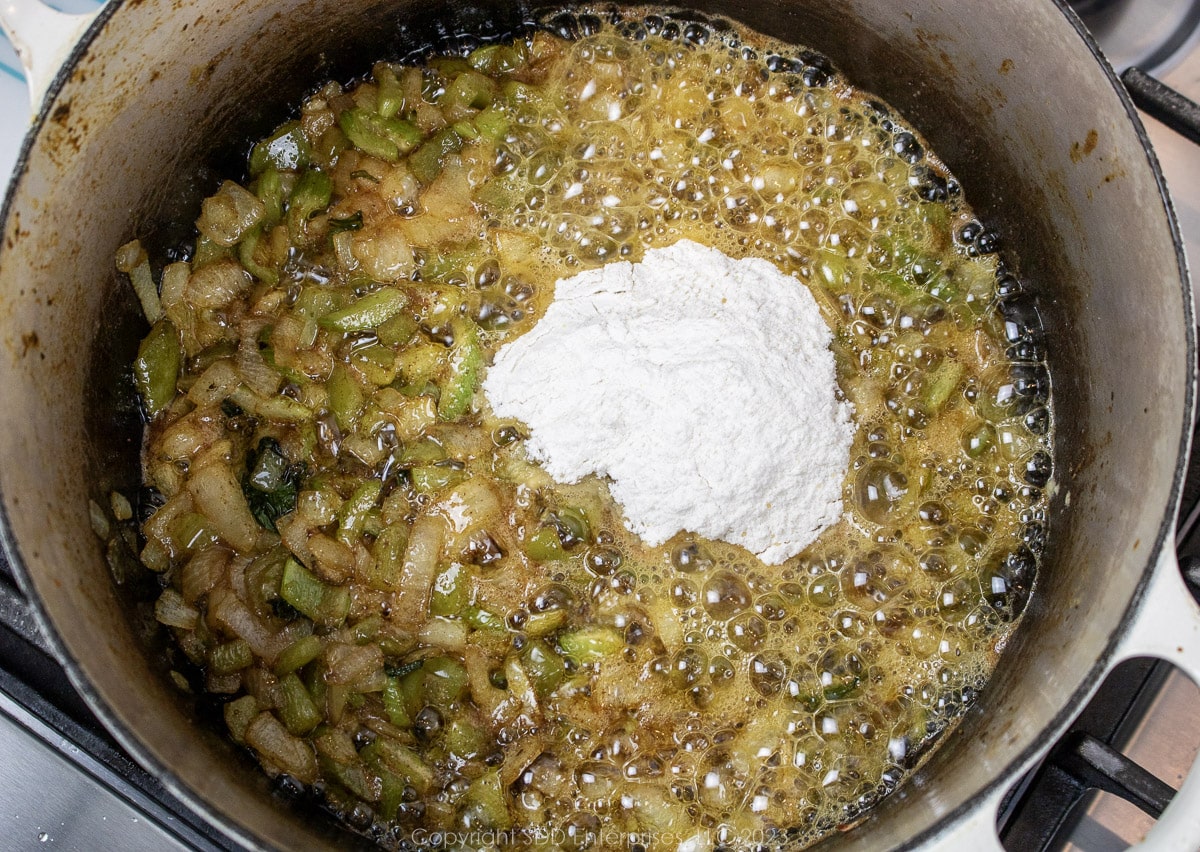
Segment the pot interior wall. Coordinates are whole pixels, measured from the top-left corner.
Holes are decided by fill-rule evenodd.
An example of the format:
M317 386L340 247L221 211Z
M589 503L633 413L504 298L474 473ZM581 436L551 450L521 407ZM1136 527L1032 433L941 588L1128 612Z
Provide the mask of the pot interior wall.
M780 2L773 0L708 1L698 8L822 50L856 81L885 98L920 129L960 178L977 210L1002 233L1023 277L1038 294L1052 354L1059 436L1053 546L1025 623L975 711L907 787L877 808L868 822L836 843L875 848L916 836L978 793L1036 744L1078 693L1089 688L1158 544L1175 489L1175 463L1187 419L1190 310L1158 185L1121 102L1057 7L1045 2ZM195 796L272 846L318 848L332 844L327 828L269 796L264 781L218 737L202 732L141 646L140 630L121 607L100 545L89 530L87 500L136 482L136 441L128 436L134 410L113 404L113 378L132 357L140 331L130 299L112 273L113 251L127 239L153 231L161 248L186 236L201 197L215 188L218 174L238 174L246 142L286 116L288 107L325 78L346 79L368 71L373 58L399 56L435 37L505 28L525 14L513 6L368 0L239 2L221 7L183 0L176 4L118 4L52 104L8 209L0 258L0 314L4 327L0 482L16 560L81 681L140 759L172 771Z

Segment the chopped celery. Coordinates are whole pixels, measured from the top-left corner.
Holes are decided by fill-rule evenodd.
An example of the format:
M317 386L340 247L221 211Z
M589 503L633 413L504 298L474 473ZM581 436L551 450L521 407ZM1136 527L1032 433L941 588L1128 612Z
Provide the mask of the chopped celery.
M299 122L292 121L280 126L274 134L256 145L252 150L249 163L251 174L259 175L269 168L293 171L305 168L308 164L312 152Z
M148 414L151 418L171 403L175 396L182 358L178 334L174 325L168 319L160 319L140 345L133 369L136 386Z
M262 202L265 210L263 224L272 225L282 221L285 203L288 194L280 171L271 165L258 176L255 186L256 194Z
M280 680L278 685L279 705L277 709L280 719L291 734L301 736L310 732L323 721L324 717L297 674L293 673L287 675Z
M523 632L531 637L538 638L546 636L565 625L568 619L568 611L561 609L531 614L522 627Z
M282 651L276 659L274 669L276 676L284 676L301 668L317 658L322 649L322 643L319 637L312 635L308 635L297 640Z
M423 688L426 702L435 706L444 711L457 701L463 695L468 683L468 676L464 665L449 657L433 657L426 660L422 670L424 675Z
M420 794L426 793L430 788L434 780L433 771L415 751L386 736L380 736L373 743L361 750L360 755L368 765L383 766L400 776Z
M566 674L566 666L561 656L543 640L537 639L527 643L520 654L525 669L532 681L539 697L544 698L561 684Z
M485 74L492 75L510 73L519 69L524 65L525 61L523 54L524 45L518 42L512 45L495 44L485 45L475 49L467 57L468 63L475 69Z
M488 746L488 738L483 728L459 716L451 721L446 727L444 738L444 747L452 754L461 760L470 760L480 757Z
M524 550L529 557L539 562L567 559L567 555L557 532L552 526L543 526L534 534L525 541Z
M254 662L254 656L249 644L244 639L236 639L229 642L218 645L212 648L209 653L209 667L218 674L230 674L251 666Z
M483 352L479 337L478 327L470 320L459 320L454 325L454 346L450 355L449 375L443 388L438 407L438 418L445 421L456 420L468 412L483 370Z
M468 584L467 572L464 566L458 563L451 563L439 573L434 582L430 603L430 614L437 616L456 616L461 614L467 602Z
M318 321L320 326L331 331L348 332L361 331L373 329L400 313L409 302L405 292L390 286L370 293L343 307L325 314Z
M509 120L502 110L493 106L483 110L473 118L474 126L481 137L493 142L500 142L506 138L509 128Z
M285 564L279 594L292 607L315 622L330 626L337 625L344 621L349 612L350 600L349 589L342 587L332 587L325 584L295 559L289 558Z
M344 364L340 363L335 364L326 383L329 407L339 427L345 432L353 431L365 402L363 390Z
M376 479L369 479L361 484L345 502L338 513L338 522L337 539L348 545L353 543L360 537L367 514L377 505L382 489L382 483Z
M236 742L244 743L245 730L262 709L257 699L250 695L245 695L226 704L223 711L225 721L231 735Z
M411 154L408 162L410 170L424 185L430 183L440 174L447 156L461 149L463 140L452 128L443 128Z
M376 539L372 551L374 557L365 579L370 587L382 591L393 591L397 588L402 571L403 561L408 542L409 532L407 525L400 523L386 526Z
M410 472L413 486L420 494L431 494L463 481L467 476L466 472L451 466L437 465L415 467Z
M591 625L558 636L558 644L569 658L579 663L598 661L618 653L623 646L624 642L621 632L613 628Z
M382 118L392 118L405 109L406 105L403 88L393 68L386 63L376 63L372 72L377 85L376 106L376 111Z
M395 347L403 345L413 338L419 328L417 322L410 316L401 312L381 323L376 330L376 334L381 344L391 347Z
M465 620L474 630L502 632L507 629L503 618L487 610L472 606L465 609Z
M487 77L475 71L466 71L459 74L448 87L441 103L444 108L463 110L482 110L492 105L496 92L496 84Z
M397 677L389 677L382 693L382 699L385 712L390 722L400 728L409 728L412 724L412 719L407 710L405 697L401 688L401 679Z
M957 361L948 359L942 362L929 378L923 390L924 402L929 413L934 414L942 409L961 380L964 373L964 367Z
M477 813L488 828L505 831L511 828L512 822L505 794L497 771L490 771L474 781L467 790L466 798L477 807Z
M396 162L400 155L413 149L422 141L422 134L415 124L401 119L387 118L361 108L356 108L344 111L339 118L339 126L353 145L367 154L389 162Z
M282 598L291 606L314 621L318 620L322 612L322 606L327 586L295 559L288 559L285 564L280 593Z
M288 219L289 229L293 235L300 235L305 222L315 214L328 207L332 196L332 181L325 173L310 169L302 174L293 190L288 206Z

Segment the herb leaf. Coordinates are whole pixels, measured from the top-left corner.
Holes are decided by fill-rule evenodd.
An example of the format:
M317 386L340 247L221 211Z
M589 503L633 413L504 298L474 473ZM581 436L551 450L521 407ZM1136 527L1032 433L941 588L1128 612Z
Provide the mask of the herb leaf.
M300 482L304 474L304 465L289 463L275 438L265 437L259 441L257 450L248 451L246 472L242 482L242 487L252 514L261 526L277 533L276 520L294 510Z

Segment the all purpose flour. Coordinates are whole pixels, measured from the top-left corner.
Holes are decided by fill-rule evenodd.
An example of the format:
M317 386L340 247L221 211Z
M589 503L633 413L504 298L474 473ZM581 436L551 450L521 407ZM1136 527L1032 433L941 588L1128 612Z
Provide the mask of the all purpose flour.
M778 564L801 551L842 514L841 495L854 430L851 405L838 399L830 332L809 289L761 259L735 260L717 250L683 240L672 247L647 251L641 263L615 262L558 282L554 302L532 330L500 350L482 386L494 412L529 425L528 451L557 480L570 484L591 473L611 478L611 493L624 509L629 529L654 546L682 530L742 545L768 564Z

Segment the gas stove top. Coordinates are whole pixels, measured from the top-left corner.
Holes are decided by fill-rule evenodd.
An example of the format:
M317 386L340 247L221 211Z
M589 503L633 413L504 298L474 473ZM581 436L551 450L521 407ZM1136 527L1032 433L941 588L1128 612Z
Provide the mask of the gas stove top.
M0 836L4 849L222 850L232 848L168 790L128 759L96 722L51 659L6 566L0 563ZM1121 665L1042 766L1031 772L1011 793L1000 815L1000 831L1007 850L1076 850L1080 852L1116 852L1140 841L1155 821L1148 813L1161 808L1180 784L1200 748L1200 689L1162 661L1137 660ZM1200 0L1079 0L1071 3L1091 28L1118 72L1135 64L1194 100L1200 101ZM1174 200L1190 258L1200 258L1200 149L1153 120L1144 119ZM28 115L27 97L18 62L9 44L0 39L0 183L15 162ZM1200 456L1197 452L1190 464L1177 542L1181 562L1200 566ZM1124 765L1098 773L1111 746L1148 771ZM56 0L51 4L64 11L83 12L96 9L97 0Z

